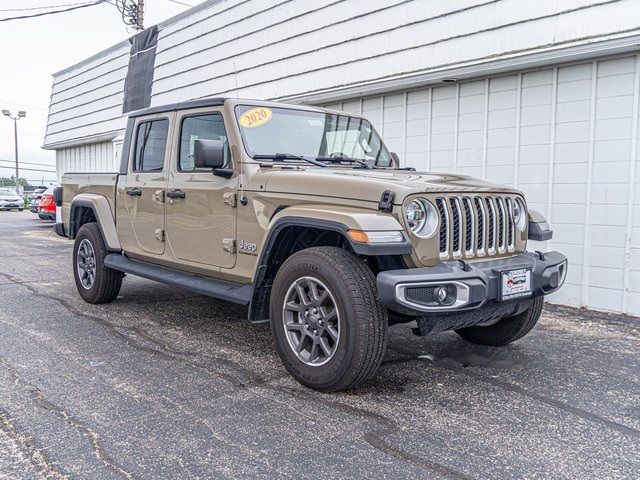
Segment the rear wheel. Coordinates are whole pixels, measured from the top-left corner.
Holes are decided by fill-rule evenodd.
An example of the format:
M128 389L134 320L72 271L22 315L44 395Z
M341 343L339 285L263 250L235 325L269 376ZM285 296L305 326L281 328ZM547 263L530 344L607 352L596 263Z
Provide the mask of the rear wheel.
M121 287L123 276L121 272L105 267L104 262L107 252L100 230L96 223L87 223L82 225L77 234L75 240L73 254L73 261L74 277L77 289L80 295L86 302L94 304L109 303L117 297Z
M542 312L544 301L544 297L540 296L533 299L529 307L524 311L514 316L504 318L495 323L485 326L477 325L456 330L456 333L466 340L473 343L490 346L502 346L513 342L523 337L532 330L538 321Z
M270 309L271 326L277 350L285 367L294 378L306 386L323 391L337 391L351 388L369 378L376 372L386 349L387 329L388 322L386 312L377 300L376 287L374 275L358 257L351 253L335 247L314 247L296 253L286 260L276 275L271 292Z

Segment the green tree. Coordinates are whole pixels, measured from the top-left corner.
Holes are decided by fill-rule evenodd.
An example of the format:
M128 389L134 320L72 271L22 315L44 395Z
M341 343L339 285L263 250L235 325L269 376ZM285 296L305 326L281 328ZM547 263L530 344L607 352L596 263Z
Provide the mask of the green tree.
M15 186L15 177L11 176L12 177L0 177L0 187L8 187ZM24 187L24 186L28 186L30 185L28 181L24 178L20 178L19 180L19 184Z

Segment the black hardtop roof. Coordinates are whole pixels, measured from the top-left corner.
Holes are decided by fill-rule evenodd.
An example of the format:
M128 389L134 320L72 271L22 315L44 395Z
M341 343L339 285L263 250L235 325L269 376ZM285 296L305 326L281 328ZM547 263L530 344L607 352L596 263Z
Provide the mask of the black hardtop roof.
M226 97L214 97L210 98L207 98L171 104L156 106L130 112L127 114L131 118L145 115L196 108L203 107L220 106L224 104Z

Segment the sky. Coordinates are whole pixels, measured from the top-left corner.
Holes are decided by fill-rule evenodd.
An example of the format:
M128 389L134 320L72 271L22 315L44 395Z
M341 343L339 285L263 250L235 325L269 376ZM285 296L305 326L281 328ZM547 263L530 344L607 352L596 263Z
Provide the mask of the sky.
M38 18L0 22L0 109L9 109L14 114L19 110L26 110L27 117L18 121L19 160L21 165L20 177L39 183L42 178L55 181L55 152L42 149L52 82L52 74L74 64L131 36L115 6L105 3L68 12ZM145 26L156 24L189 8L183 4L196 5L203 0L145 0ZM10 177L14 172L13 120L0 115L0 176ZM0 19L20 15L27 15L44 11L40 10L7 12L2 10L77 3L85 0L0 0ZM40 172L35 170L49 170L49 172Z

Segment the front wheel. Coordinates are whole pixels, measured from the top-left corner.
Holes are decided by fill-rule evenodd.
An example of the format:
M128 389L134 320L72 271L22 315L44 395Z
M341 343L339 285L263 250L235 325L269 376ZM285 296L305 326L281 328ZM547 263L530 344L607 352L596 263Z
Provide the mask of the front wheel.
M276 348L285 367L296 380L309 387L322 391L336 391L349 389L371 377L379 367L386 348L388 321L386 312L377 299L375 277L369 268L354 254L335 247L314 247L296 253L287 259L278 272L273 284L270 301L270 320Z
M94 304L109 303L117 297L121 287L123 276L121 272L105 267L104 262L107 252L100 229L96 223L85 223L79 230L76 236L73 251L73 261L74 277L77 289L80 295L86 302Z
M477 325L456 330L456 333L469 342L489 346L502 346L513 342L523 337L532 330L538 321L542 312L544 301L544 297L540 296L531 300L530 306L524 311L514 316L504 318L495 323L485 326Z

